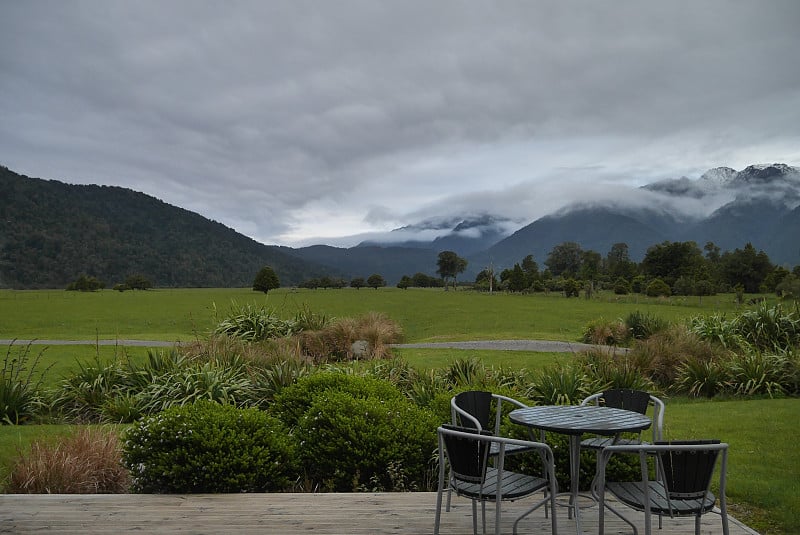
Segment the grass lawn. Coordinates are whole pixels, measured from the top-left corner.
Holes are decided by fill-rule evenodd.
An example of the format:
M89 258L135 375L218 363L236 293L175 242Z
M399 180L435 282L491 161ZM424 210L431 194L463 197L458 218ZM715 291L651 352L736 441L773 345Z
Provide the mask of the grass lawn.
M665 440L675 440L686 438L717 438L729 443L728 484L727 496L734 505L732 514L761 533L800 534L800 456L797 452L797 442L800 437L797 426L797 418L800 413L800 398L782 399L709 401L667 400L665 414Z

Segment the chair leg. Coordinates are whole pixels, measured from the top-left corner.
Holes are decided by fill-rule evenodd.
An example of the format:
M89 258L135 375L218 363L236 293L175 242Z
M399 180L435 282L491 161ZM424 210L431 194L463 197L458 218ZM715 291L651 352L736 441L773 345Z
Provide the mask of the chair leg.
M695 535L700 535L701 523L701 515L698 513L695 518Z
M473 524L473 534L476 535L478 534L477 521L477 505L476 500L473 499L472 502Z

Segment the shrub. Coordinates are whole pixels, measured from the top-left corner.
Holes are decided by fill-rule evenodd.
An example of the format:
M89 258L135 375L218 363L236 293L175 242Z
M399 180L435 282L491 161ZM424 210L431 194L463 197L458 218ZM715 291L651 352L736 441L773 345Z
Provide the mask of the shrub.
M289 489L297 473L293 443L282 423L257 409L242 409L206 401L199 401L194 404L170 409L141 421L130 428L125 435L123 461L133 476L133 491L148 493L255 492L278 491Z
M41 359L42 351L31 359L30 352L30 342L23 348L15 348L12 342L7 349L0 375L0 424L19 424L28 422L40 412L41 406L40 391L42 376L35 380L34 375L35 369Z
M301 378L296 383L283 389L275 398L274 402L269 406L269 412L284 423L289 429L295 427L314 402L314 398L331 391L339 391L347 393L353 397L370 398L391 402L404 400L403 393L389 382L373 378L356 376L338 372L328 371L320 371Z
M81 292L96 291L104 288L106 284L94 277L82 274L74 281L68 284L66 288L67 291L83 291Z
M693 333L703 340L721 345L723 348L734 349L745 346L746 342L736 331L736 326L734 321L727 320L725 316L720 314L708 316L698 316L690 318L688 322L688 330Z
M646 295L652 297L667 296L671 296L671 291L668 285L662 280L657 278L650 282L647 286L645 291Z
M617 295L628 295L631 291L631 286L625 278L619 277L614 283L613 291Z
M328 390L314 398L306 413L300 419L295 433L299 446L298 453L307 475L314 484L325 491L353 491L366 486L374 490L427 490L433 475L427 463L436 448L436 428L439 423L431 413L402 398L389 400L362 396L343 391ZM394 471L386 471L391 465Z
M278 361L252 371L250 379L254 396L258 407L265 409L283 389L294 384L301 378L311 373L312 367L296 359L287 359Z
M564 281L563 286L563 290L567 298L572 297L579 297L581 286L580 282L570 278Z
M117 434L114 430L83 427L72 435L56 440L38 440L33 442L28 453L20 456L13 466L6 492L17 493L63 493L67 494L104 493L127 493L130 485L129 473L122 464L120 442Z
M474 357L472 358L459 358L454 360L445 368L442 371L444 377L449 384L454 386L469 385L485 386L489 380L489 371L480 359Z

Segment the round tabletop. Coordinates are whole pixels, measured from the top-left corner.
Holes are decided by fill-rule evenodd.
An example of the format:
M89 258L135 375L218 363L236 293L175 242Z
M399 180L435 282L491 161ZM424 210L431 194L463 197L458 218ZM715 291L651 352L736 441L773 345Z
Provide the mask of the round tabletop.
M603 406L591 405L555 405L551 406L537 406L515 409L509 415L510 420L515 423L547 431L571 435L579 435L585 433L592 433L604 435L613 435L618 433L639 431L649 428L652 422L650 418L645 415L631 411Z

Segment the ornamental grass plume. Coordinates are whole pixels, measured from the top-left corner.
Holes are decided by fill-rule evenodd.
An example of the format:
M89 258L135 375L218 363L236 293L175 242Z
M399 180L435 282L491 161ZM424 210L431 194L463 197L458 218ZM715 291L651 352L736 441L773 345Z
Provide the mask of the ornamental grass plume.
M121 462L121 445L117 432L112 429L83 427L73 434L59 440L38 440L33 442L28 453L21 452L13 467L6 491L10 493L53 494L65 494L126 493L130 487L130 474Z

